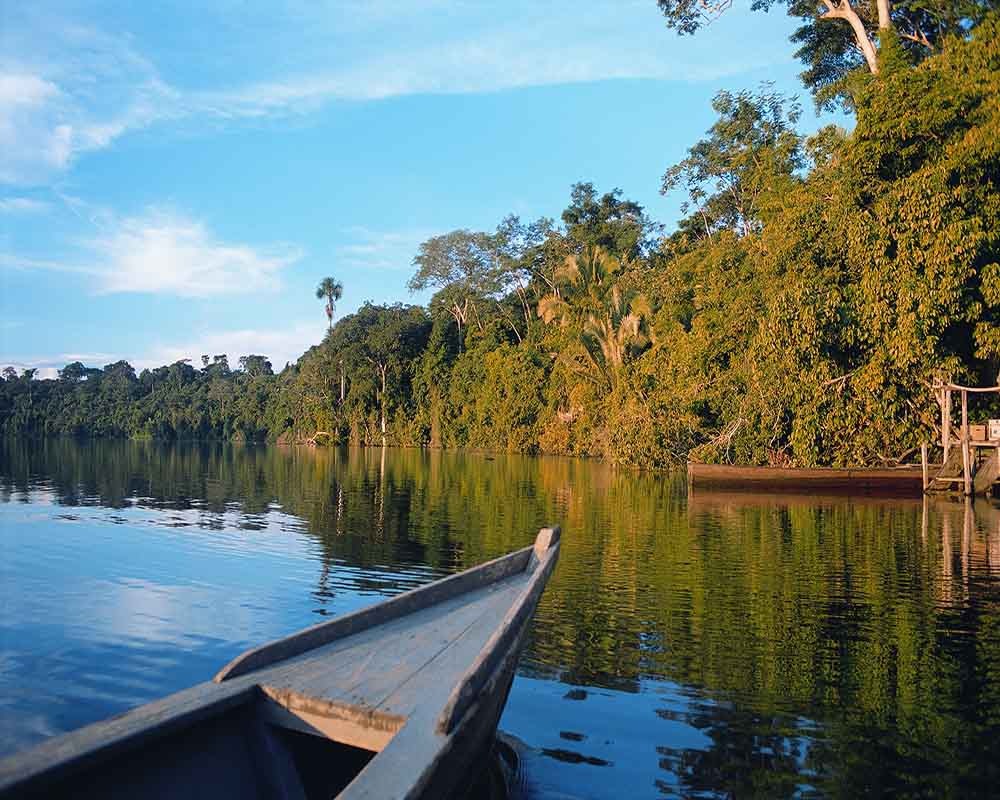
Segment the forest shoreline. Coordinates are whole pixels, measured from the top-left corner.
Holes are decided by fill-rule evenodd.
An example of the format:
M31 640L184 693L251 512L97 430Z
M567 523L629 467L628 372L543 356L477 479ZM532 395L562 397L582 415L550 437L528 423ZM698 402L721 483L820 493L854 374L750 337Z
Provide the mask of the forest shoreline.
M659 469L695 462L798 467L864 467L899 461L940 439L933 384L994 385L1000 364L1000 15L986 12L969 27L943 37L931 52L901 51L884 30L877 74L851 70L816 102L843 105L856 119L851 132L830 124L809 136L798 131L799 101L768 86L715 95L716 122L663 177L663 191L686 192L685 216L669 234L617 188L601 193L590 183L575 183L559 220L504 218L494 231L455 230L423 241L413 259L412 291L435 291L427 305L369 303L334 322L342 285L330 277L318 287L330 327L321 341L278 371L264 354L243 355L234 369L225 354L202 354L200 369L189 359L138 371L124 359L98 369L73 361L55 379L37 380L34 369L5 368L0 386L0 433L171 439L277 440L330 431L349 442L591 457L626 466ZM968 409L971 419L1000 418L1000 399L975 396Z

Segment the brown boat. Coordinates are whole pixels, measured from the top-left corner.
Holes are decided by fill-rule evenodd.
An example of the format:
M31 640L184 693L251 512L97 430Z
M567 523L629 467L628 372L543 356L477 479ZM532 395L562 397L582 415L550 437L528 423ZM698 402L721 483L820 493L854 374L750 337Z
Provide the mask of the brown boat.
M921 466L912 467L836 469L832 468L787 468L743 466L719 464L704 464L689 462L687 466L688 482L691 488L736 491L777 492L810 494L821 493L845 495L874 495L902 497L919 497L923 495L923 476Z
M559 528L544 528L529 547L358 611L304 630L242 654L209 681L107 720L55 738L0 762L0 797L203 798L430 798L454 796L482 766L494 738L532 615L559 556Z

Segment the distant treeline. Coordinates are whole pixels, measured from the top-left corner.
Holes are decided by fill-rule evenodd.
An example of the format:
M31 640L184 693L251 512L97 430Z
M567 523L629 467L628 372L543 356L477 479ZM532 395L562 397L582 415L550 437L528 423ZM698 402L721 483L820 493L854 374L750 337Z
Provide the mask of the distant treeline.
M944 36L923 57L882 37L877 76L855 67L820 100L836 95L856 114L852 133L830 126L807 138L797 133L795 103L767 88L716 96L717 122L663 178L663 190L687 192L686 217L669 236L618 190L602 194L586 183L576 185L560 221L506 219L492 232L455 231L423 242L414 260L413 289L436 289L429 307L368 305L336 322L323 341L276 375L264 356L250 356L234 371L223 357L204 357L199 369L183 361L137 374L125 361L98 370L71 363L55 381L8 372L0 388L0 427L6 434L298 440L476 448L598 456L640 466L664 466L688 457L751 463L861 464L892 460L931 437L937 409L928 386L936 378L992 385L1000 369L1000 24L990 14L963 36Z

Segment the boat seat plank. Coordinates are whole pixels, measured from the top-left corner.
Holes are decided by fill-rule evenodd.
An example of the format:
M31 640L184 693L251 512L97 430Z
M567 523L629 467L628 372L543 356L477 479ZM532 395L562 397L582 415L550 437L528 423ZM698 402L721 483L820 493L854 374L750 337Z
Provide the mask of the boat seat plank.
M520 550L383 601L245 652L225 666L214 678L218 683L273 665L285 662L337 640L352 636L377 626L385 624L500 581L510 576L525 571L532 548L527 547Z
M405 718L413 711L418 697L411 695L408 703L398 699L385 711L384 702L422 671L429 670L435 674L435 681L447 691L475 659L497 624L530 579L530 573L519 573L494 584L422 610L405 618L330 644L287 662L255 672L253 676L271 698L291 708L301 707L320 714L325 702L333 708L354 707L360 712L377 711L392 717Z

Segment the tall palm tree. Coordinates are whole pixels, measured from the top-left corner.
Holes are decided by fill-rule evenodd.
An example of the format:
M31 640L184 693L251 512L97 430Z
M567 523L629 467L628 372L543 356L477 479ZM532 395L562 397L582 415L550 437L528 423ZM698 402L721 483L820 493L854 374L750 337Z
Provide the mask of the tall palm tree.
M600 247L589 247L579 255L571 255L555 273L555 285L551 293L541 298L538 305L538 314L547 325L556 322L570 331L578 346L566 352L567 360L586 377L614 390L623 364L642 351L649 344L648 323L652 315L651 307L643 295L623 289L619 274L633 268L632 264L622 261Z
M606 385L612 389L617 385L619 374L625 362L644 350L650 341L647 331L648 322L652 315L651 305L643 295L634 293L624 296L618 285L614 285L605 301L604 307L598 314L588 314L581 337L585 364L602 376Z
M341 299L343 291L343 285L333 277L325 277L320 283L316 291L316 297L319 299L326 299L325 311L328 318L329 329L332 329L332 322L335 311L335 302Z

